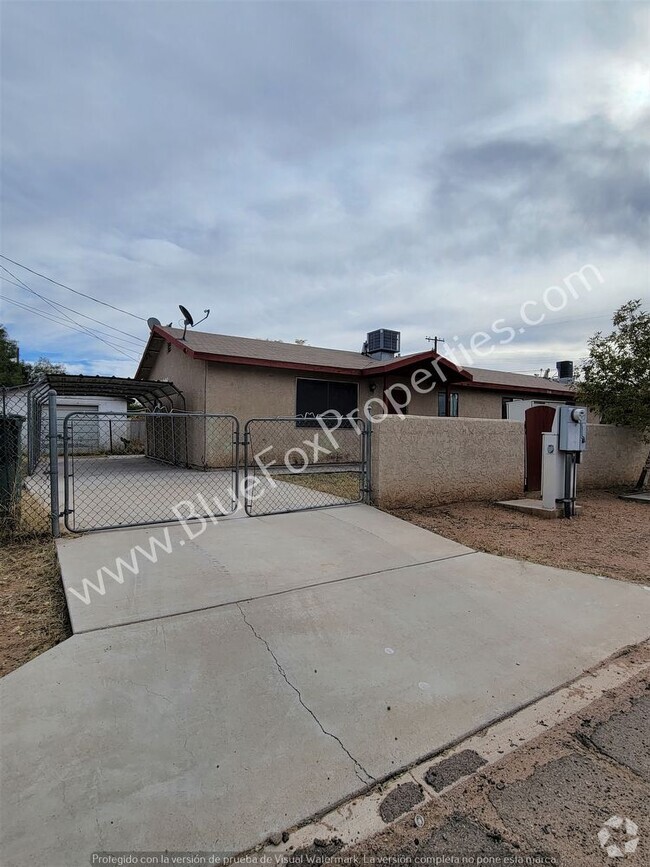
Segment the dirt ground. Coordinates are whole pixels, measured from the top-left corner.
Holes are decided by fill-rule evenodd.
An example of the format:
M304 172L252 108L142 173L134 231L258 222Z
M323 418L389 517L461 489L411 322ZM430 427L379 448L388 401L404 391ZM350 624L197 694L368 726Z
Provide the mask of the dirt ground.
M33 537L24 540L11 542L3 541L0 559L0 590L2 602L0 617L0 675L4 675L72 635L54 544L48 537Z
M582 494L577 501L584 509L578 517L571 519L546 520L505 509L491 503L458 503L424 509L395 509L389 511L398 517L478 550L557 567L592 573L629 581L650 584L650 509L647 504L620 500L617 491L594 491Z
M334 495L343 499L354 501L361 497L360 483L360 475L355 472L331 472L321 473L271 474L273 478L285 483L289 483Z

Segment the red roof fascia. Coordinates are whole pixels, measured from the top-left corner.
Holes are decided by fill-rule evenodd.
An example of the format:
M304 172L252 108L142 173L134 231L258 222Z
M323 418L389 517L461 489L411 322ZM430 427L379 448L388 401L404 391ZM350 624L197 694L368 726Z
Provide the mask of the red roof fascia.
M365 371L359 369L302 363L284 361L280 360L262 359L239 356L232 356L209 353L193 352L192 357L200 360L241 365L287 369L302 371L312 371L326 373L333 373L358 377L364 375Z
M428 350L423 352L391 360L382 365L378 365L368 368L363 371L363 375L370 375L380 373L386 373L421 362L428 362L437 363L440 367L447 368L455 373L464 380L469 381L473 381L473 375L464 369L459 367L447 358L431 350Z

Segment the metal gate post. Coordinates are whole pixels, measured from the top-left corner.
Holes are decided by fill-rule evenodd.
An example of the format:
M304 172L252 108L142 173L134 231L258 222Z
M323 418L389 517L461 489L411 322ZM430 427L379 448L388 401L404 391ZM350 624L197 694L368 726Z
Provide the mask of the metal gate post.
M251 487L249 484L249 462L251 443L251 439L250 426L251 420L247 420L244 425L243 437L241 440L241 445L243 449L244 459L243 492L243 503L245 512L249 517L253 517L251 512L252 506ZM239 493L241 497L241 486Z
M51 389L48 392L48 404L49 456L50 468L49 472L50 482L50 509L51 529L53 537L58 538L60 534L59 515L60 510L59 503L58 445L57 426L57 407L56 402L57 392Z
M372 421L370 419L364 424L363 439L363 501L367 504L371 504L371 472L372 450L371 446L372 442Z

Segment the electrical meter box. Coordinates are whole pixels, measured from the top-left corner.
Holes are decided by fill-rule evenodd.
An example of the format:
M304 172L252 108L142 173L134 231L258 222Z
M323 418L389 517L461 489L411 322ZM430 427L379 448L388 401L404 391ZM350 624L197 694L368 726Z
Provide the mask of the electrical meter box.
M583 452L586 448L587 426L587 411L586 407L562 406L559 409L559 418L558 433L559 437L558 446L560 451L567 452Z

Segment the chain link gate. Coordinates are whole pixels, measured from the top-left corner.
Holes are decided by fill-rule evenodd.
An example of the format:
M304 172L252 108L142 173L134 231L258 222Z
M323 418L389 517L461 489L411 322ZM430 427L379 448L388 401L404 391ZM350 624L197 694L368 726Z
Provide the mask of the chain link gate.
M244 426L244 506L248 516L258 516L284 512L301 511L366 501L370 490L369 468L370 448L370 428L361 420L294 417L250 419Z
M121 528L234 514L240 506L240 490L246 515L255 516L314 509L368 501L369 488L370 428L362 421L291 417L250 419L244 426L242 439L238 420L233 415L192 413L117 413L73 412L64 417L62 435L65 527L72 532Z
M193 413L116 413L74 412L65 416L63 428L65 527L72 532L128 527L231 514L239 507L239 422L234 416Z

